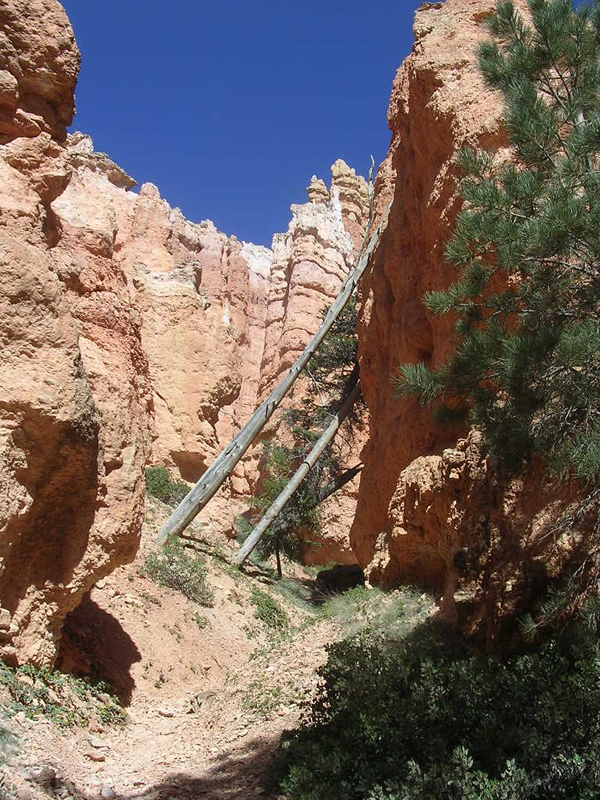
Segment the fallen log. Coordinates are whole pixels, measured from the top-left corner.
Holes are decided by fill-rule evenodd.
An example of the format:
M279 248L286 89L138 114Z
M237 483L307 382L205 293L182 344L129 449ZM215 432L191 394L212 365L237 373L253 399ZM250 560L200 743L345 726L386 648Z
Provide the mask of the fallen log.
M360 386L357 375L356 382L339 411L333 418L308 455L302 462L295 473L286 486L244 542L234 557L232 562L238 565L243 564L271 523L276 519L315 463L334 437L343 421L347 416L360 393Z
M362 247L356 263L342 285L339 295L329 309L320 327L282 381L267 397L244 426L205 472L168 519L156 538L157 544L162 545L173 535L179 535L196 516L214 495L229 475L270 418L320 345L354 292L362 276L379 241L387 221L387 213L365 246Z

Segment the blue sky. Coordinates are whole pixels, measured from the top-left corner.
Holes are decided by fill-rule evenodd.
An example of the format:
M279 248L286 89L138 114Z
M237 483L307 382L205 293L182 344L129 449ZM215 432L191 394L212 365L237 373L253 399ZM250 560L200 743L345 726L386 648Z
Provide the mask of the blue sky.
M419 0L372 0L367 4L351 0L306 0L302 3L226 0L171 0L104 0L99 4L82 0L61 0L72 22L83 57L77 93L77 116L73 127L92 135L97 150L105 151L139 182L156 182L165 198L194 221L211 217L219 229L248 241L270 245L272 233L286 230L291 202L305 202L305 188L312 174L329 179L329 166L340 156L364 174L368 169L371 152L378 164L385 154L389 141L386 113L393 75L412 45L412 22Z

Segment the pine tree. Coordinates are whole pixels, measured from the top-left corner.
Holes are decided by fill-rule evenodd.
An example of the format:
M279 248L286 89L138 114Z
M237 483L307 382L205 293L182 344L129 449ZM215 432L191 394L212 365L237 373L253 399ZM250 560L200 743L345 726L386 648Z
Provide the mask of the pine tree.
M310 538L319 538L319 519L314 498L318 491L318 484L321 478L322 469L320 465L311 472L280 515L266 530L256 548L259 556L267 560L270 556L275 555L278 577L282 577L282 554L290 560L300 561L304 544L301 534ZM252 507L256 520L261 518L288 483L300 454L287 446L265 443L263 456L264 464L263 470L262 493L253 499ZM246 535L252 530L253 524L246 523Z
M480 46L479 63L487 83L502 92L512 159L503 161L490 153L464 149L458 159L465 173L461 189L464 204L446 251L447 260L458 268L460 276L446 291L433 291L424 298L431 313L456 315L456 347L453 355L434 371L421 364L400 366L398 384L400 393L419 395L424 404L434 403L440 419L468 413L471 423L482 427L489 450L510 466L517 466L537 451L558 474L571 474L595 484L600 478L600 4L574 9L571 0L528 0L532 23L526 22L509 1L500 3L488 24L494 39Z

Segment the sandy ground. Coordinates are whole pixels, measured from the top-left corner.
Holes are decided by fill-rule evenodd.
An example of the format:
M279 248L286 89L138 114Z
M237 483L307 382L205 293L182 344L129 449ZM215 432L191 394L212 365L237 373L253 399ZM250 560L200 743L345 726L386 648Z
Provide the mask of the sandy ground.
M317 682L315 670L325 659L325 645L341 635L334 622L315 618L310 612L282 599L267 576L253 569L244 578L227 568L228 546L209 537L204 528L194 529L195 547L206 554L210 584L216 595L212 608L201 607L174 590L164 589L137 573L165 515L165 508L153 502L148 509L142 545L135 563L121 568L96 586L69 623L69 640L78 646L65 646L61 662L63 670L98 670L110 680L127 710L127 723L121 728L96 723L64 731L42 717L31 721L21 714L4 723L15 737L1 769L0 797L30 800L52 797L77 800L161 800L187 798L214 800L273 798L264 791L265 773L283 731L297 726L302 701L311 695ZM253 585L271 592L289 612L295 633L283 640L273 637L255 617L249 594ZM309 591L312 579L297 569L295 579Z

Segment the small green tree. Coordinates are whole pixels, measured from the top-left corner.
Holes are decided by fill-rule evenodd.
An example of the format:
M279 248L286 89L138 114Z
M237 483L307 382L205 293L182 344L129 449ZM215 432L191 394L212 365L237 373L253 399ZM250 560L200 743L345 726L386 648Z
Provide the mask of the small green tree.
M339 406L340 399L347 395L355 380L358 369L356 322L356 297L353 296L339 316L318 350L313 355L306 370L309 380L306 386L306 401L299 407L286 410L285 421L297 439L315 439L314 432L323 426ZM347 430L354 436L357 419L356 413L349 415ZM327 312L326 307L322 312L322 317Z
M400 367L399 392L419 395L423 403L435 403L441 419L469 413L471 422L482 427L489 450L509 465L519 465L531 454L539 451L559 474L571 474L595 484L600 476L600 2L575 9L570 0L528 0L532 24L528 24L509 2L500 2L488 25L496 40L480 46L479 63L488 84L500 90L504 96L506 126L514 154L510 161L467 149L460 152L459 163L467 175L461 184L464 206L446 250L447 260L459 268L461 277L446 290L428 293L424 301L433 314L456 314L456 352L436 370L421 364Z
M357 315L356 308L357 298L353 295L324 340L321 346L313 355L309 364L308 371L313 380L312 387L312 394L317 393L317 387L334 389L338 396L345 388L349 378L357 363L357 336L356 331ZM324 317L327 309L323 309L322 316Z
M319 520L315 502L321 471L318 464L310 473L279 515L264 533L256 548L262 559L275 555L278 577L282 577L281 555L291 560L299 560L302 554L303 540L297 535L301 532L318 536ZM287 484L294 470L294 466L298 459L298 454L288 447L279 445L275 446L265 443L264 455L263 492L253 500L253 507L259 518L266 512Z

